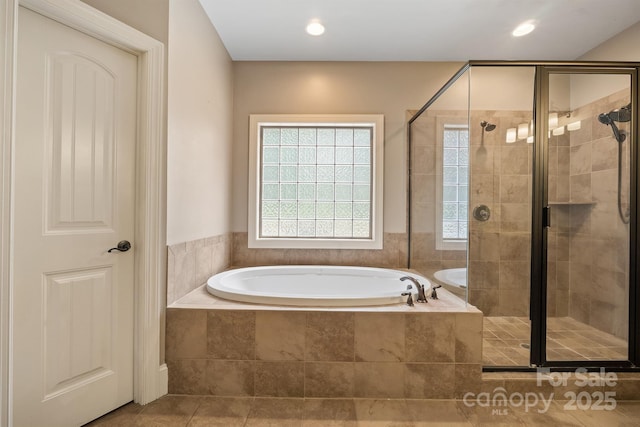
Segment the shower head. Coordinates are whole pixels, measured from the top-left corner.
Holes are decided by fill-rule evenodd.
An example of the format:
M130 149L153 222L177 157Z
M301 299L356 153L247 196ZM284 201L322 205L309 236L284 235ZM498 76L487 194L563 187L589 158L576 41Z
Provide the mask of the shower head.
M631 103L625 106L618 109L614 109L607 114L613 121L618 122L629 122L631 119Z
M614 122L613 121L613 120L609 114L610 113L602 113L598 115L598 119L602 124L609 125Z
M488 132L493 131L496 127L496 125L491 123L489 123L486 121L481 121L480 124L484 132L485 130Z
M631 103L625 106L618 109L614 109L608 113L602 113L598 115L598 120L603 124L611 126L615 139L620 143L624 142L626 138L626 134L625 134L618 129L616 122L629 122L631 119Z

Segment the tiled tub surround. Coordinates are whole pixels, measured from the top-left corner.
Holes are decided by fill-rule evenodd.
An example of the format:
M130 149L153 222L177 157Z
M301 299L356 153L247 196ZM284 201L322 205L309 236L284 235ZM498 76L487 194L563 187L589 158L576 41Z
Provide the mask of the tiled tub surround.
M234 232L226 234L168 246L168 268L167 301L169 305L206 282L209 277L227 269L231 266L242 267L273 265L342 265L390 268L407 268L407 233L384 233L384 246L382 250L347 250L335 249L327 250L309 249L249 249L247 232Z
M211 276L225 270L231 265L232 249L232 234L226 234L168 246L167 263L167 303L170 304L202 285Z
M167 313L166 358L169 369L169 393L226 396L362 398L416 398L447 399L461 397L465 392L478 389L481 377L482 313L445 291L440 292L440 299L411 307L400 305L338 309L303 308L263 306L230 302L210 296L202 287L169 306Z
M264 249L248 248L248 234L244 232L233 232L233 250L232 265L239 267L245 267L269 265L342 265L387 268L407 268L407 233L384 233L383 242L383 249L379 250L314 249Z

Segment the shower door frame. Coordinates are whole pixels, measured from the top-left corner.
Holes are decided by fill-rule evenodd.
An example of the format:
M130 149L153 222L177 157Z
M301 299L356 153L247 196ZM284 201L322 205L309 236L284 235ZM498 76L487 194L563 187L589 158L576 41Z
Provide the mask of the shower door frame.
M638 146L638 125L640 116L638 110L638 79L640 64L625 62L618 63L602 62L573 62L565 63L552 62L535 64L534 124L535 128L535 140L533 158L531 261L530 311L531 325L530 356L531 369L541 367L572 371L578 368L594 369L607 368L622 371L640 371L640 341L637 336L640 329L640 293L637 289L638 279L636 266L640 259L640 251L638 235L638 166L640 162ZM550 225L550 207L548 201L548 144L549 86L549 74L609 74L628 75L631 80L630 90L632 118L630 125L629 206L630 210L629 233L629 295L628 334L628 360L591 361L587 360L546 360L547 323L547 229ZM506 366L490 370L507 370Z
M574 371L578 368L595 371L604 368L616 371L640 372L640 292L637 288L640 271L636 267L640 262L640 240L638 234L638 216L640 151L638 147L640 116L638 96L639 88L640 62L580 61L484 61L474 60L466 63L410 119L407 124L408 156L407 175L408 232L407 265L411 269L411 219L412 198L411 124L456 82L462 76L473 67L529 67L535 69L533 117L535 131L534 136L532 179L530 309L531 328L530 343L530 366L483 366L483 372L511 371L535 371L541 367L554 371ZM632 115L630 132L630 184L629 204L630 212L629 235L629 277L628 360L568 361L546 360L547 298L547 231L549 210L548 197L548 139L544 137L548 131L549 74L554 72L605 74L628 74L631 79L630 91Z

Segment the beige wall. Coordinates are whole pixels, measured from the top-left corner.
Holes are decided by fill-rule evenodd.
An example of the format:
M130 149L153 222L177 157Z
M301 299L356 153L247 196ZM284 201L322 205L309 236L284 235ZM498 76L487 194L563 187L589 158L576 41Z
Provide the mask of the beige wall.
M150 36L166 44L168 40L169 0L80 0L85 3Z
M462 65L457 63L306 62L235 62L233 174L233 231L247 231L247 197L248 141L249 115L260 113L335 113L339 114L356 113L380 113L385 115L385 140L384 231L388 233L402 233L406 231L406 110L420 108Z
M640 21L634 25L626 29L615 36L589 51L578 59L583 60L597 60L620 61L640 61Z
M167 241L168 245L221 235L230 232L232 111L233 69L231 60L217 33L197 0L171 0L169 24L168 125L167 202Z
M83 0L84 2L164 43L166 48L165 85L167 121L167 241L168 245L223 235L230 232L231 156L233 68L231 60L218 35L197 0Z

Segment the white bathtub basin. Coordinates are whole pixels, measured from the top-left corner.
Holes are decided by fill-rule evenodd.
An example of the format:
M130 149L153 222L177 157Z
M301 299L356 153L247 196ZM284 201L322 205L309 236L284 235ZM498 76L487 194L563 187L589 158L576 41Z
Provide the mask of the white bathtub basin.
M444 288L462 299L466 299L467 283L467 268L454 268L452 269L448 269L437 271L433 274L434 279L441 283Z
M438 271L434 273L435 279L449 285L454 286L461 288L467 288L467 268L454 268L452 269L447 269Z
M409 280L401 281L400 277L407 276L415 277L425 287L425 291L431 288L429 280L422 276L402 271L389 269L362 267L328 266L266 266L236 269L223 272L209 278L206 287L209 293L222 298L237 301L262 304L297 306L319 306L328 307L380 305L404 303L407 299L400 294L407 291L407 286L412 285L411 292L416 296L418 291Z

